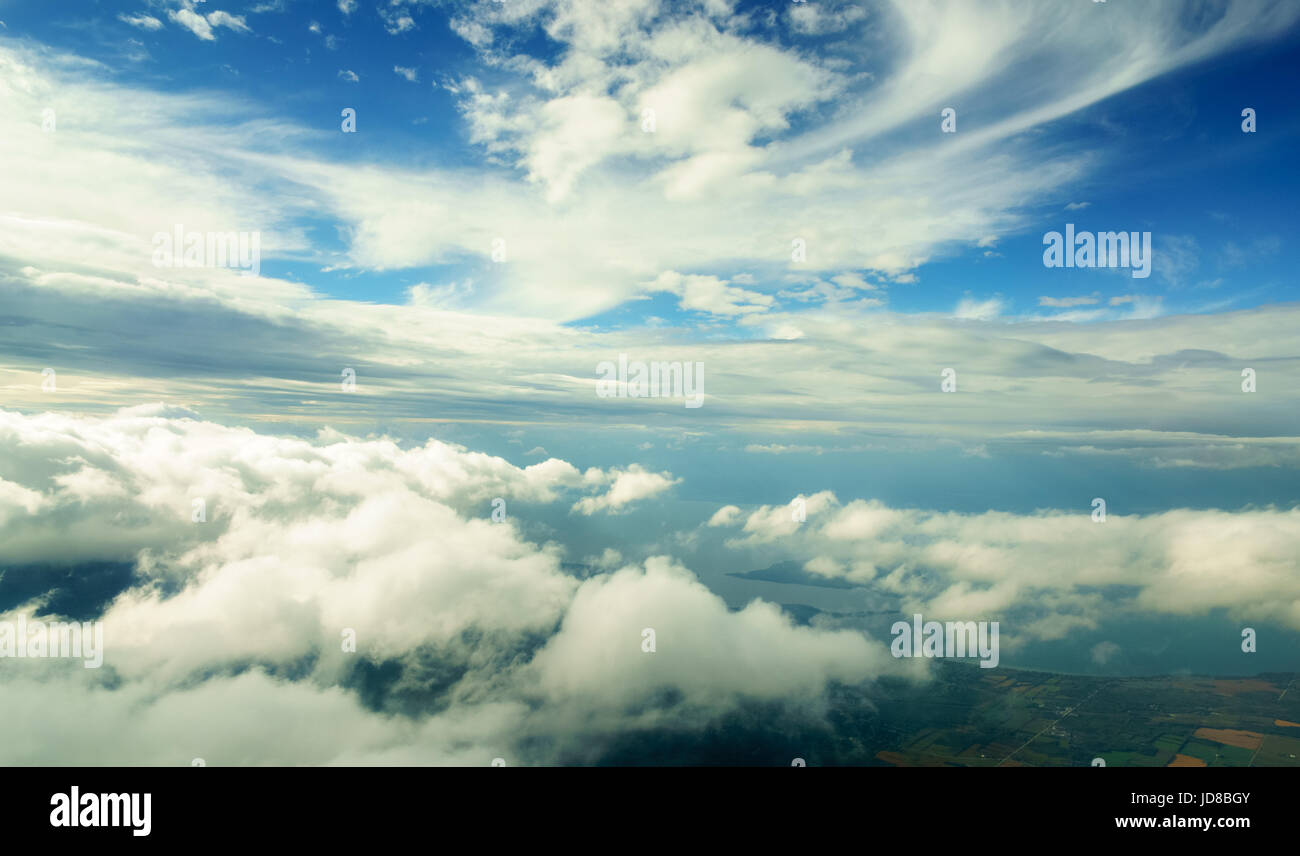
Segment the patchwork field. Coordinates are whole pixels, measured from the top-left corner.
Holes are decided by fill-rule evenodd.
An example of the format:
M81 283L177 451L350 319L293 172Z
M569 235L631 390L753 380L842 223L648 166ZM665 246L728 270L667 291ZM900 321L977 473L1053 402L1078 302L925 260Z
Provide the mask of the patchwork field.
M871 716L890 733L891 745L878 747L868 763L902 766L1089 766L1098 758L1109 766L1300 766L1300 738L1294 730L1300 720L1300 694L1287 692L1297 676L1285 674L1236 679L1213 677L1102 678L1004 670L993 676L964 664L941 664L939 681L923 691L882 683L886 698L874 699L879 709Z

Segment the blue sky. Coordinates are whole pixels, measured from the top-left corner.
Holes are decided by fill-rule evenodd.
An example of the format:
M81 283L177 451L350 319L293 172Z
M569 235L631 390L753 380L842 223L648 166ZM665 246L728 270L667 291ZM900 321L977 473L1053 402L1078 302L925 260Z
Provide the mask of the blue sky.
M185 715L205 688L257 710L326 712L353 729L345 740L332 727L278 751L277 761L469 761L522 734L578 739L593 722L617 731L654 687L681 690L683 723L744 698L807 699L830 682L925 674L924 663L897 663L883 643L891 614L1002 621L1003 664L1111 674L1185 671L1247 674L1292 667L1300 629L1300 319L1294 238L1299 115L1290 78L1300 47L1300 6L1267 0L1136 3L868 0L776 4L635 0L19 2L0 0L0 562L23 569L23 594L0 599L0 616L69 601L34 584L46 567L130 567L124 587L96 610L119 632L112 662L122 682L103 717L123 729L144 705L183 755ZM364 628L367 662L402 662L406 681L465 675L413 734L359 707L335 640L341 627ZM1151 233L1152 271L1045 267L1044 235L1065 230ZM685 394L602 396L598 366L618 359L699 366L702 407L687 407ZM189 267L159 249L174 231L256 240L256 271L206 255ZM91 677L13 676L70 697L99 689ZM789 561L809 575L801 584L729 576ZM672 643L648 661L636 641L647 624ZM1237 644L1244 626L1267 642L1253 658ZM815 621L795 623L780 604L818 607ZM292 726L269 712L261 735ZM1242 109L1256 110L1256 131L1242 132Z
M1245 40L1206 61L1188 63L1016 135L1008 143L1031 150L1037 159L1085 157L1089 166L1048 193L1010 207L1017 223L991 233L994 246L959 240L937 242L905 272L917 280L888 289L887 308L904 313L947 312L967 298L979 304L998 300L1004 315L1057 315L1038 303L1046 295L1107 301L1137 296L1144 314L1217 311L1294 300L1294 252L1283 239L1296 172L1287 162L1299 132L1294 93L1277 69L1295 62L1298 43L1293 29L1262 43ZM472 139L458 88L468 78L500 91L519 91L520 74L483 64L481 54L451 28L463 9L434 3L393 4L393 10L362 3L346 13L333 3L254 3L228 10L240 23L207 28L205 39L171 16L183 5L131 1L49 7L44 4L6 3L7 31L100 62L107 79L169 93L226 92L241 103L238 112L211 120L236 124L259 120L293 124L307 134L295 148L338 165L382 164L389 169L482 169L506 181L519 178L519 166ZM472 281L480 292L494 287L497 272L480 259L451 257L444 264L320 271L277 258L271 251L267 269L335 297L391 303L404 303L407 289L418 282ZM1041 264L1042 235L1068 222L1082 229L1150 230L1158 248L1156 274L1137 283L1108 270L1046 271ZM900 63L886 43L877 57L849 49L889 16L875 9L847 32L806 33L766 21L763 4L739 4L735 12L753 16L741 30L768 44L826 59L852 57L859 75L848 91L868 97ZM934 110L861 144L848 146L855 163L869 164L933 140L939 117ZM646 316L688 326L701 319L662 295L619 305L569 322L623 327L645 323ZM975 132L1005 117L1009 99L997 84L943 102L959 110L959 134ZM564 58L566 42L549 37L539 22L526 20L497 36L512 51L553 67ZM682 273L758 277L761 289L789 269L782 262L717 258ZM345 221L303 212L293 223L309 231L316 252L346 252ZM825 120L838 106L822 104L791 112L786 129L755 135L764 145L795 137ZM336 134L340 104L359 110L362 134ZM1264 133L1242 134L1240 111L1254 107ZM1125 14L1117 8L1088 10L1094 17ZM209 16L217 9L210 3L192 7Z

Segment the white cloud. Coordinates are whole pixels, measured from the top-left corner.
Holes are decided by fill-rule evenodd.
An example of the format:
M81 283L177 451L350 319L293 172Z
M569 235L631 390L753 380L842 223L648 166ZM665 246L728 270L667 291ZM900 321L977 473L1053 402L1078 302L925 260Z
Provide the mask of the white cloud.
M251 113L231 99L202 94L151 93L82 81L80 59L40 57L11 46L0 50L0 86L14 107L0 115L0 157L11 166L0 230L0 285L23 306L29 323L11 329L0 377L9 407L45 408L38 377L50 344L75 322L80 346L57 354L62 401L95 409L171 395L223 417L250 418L280 409L286 393L320 403L282 419L418 418L421 396L441 396L469 418L584 425L594 403L591 353L653 352L665 343L662 331L591 329L559 324L646 294L661 276L714 325L759 320L739 341L729 333L683 345L673 358L706 361L712 390L726 390L726 408L694 411L693 423L727 435L746 425L737 449L833 445L807 439L807 429L868 431L915 449L947 439L996 456L1011 445L1034 452L1079 454L1090 446L1129 456L1136 466L1295 466L1296 448L1280 410L1258 413L1223 404L1244 361L1268 358L1271 395L1300 388L1294 305L1201 316L1165 315L1158 297L1119 297L1082 330L1061 320L999 315L978 325L853 305L860 268L773 273L755 261L753 279L676 271L706 268L711 257L788 259L792 227L781 209L761 229L702 202L681 208L653 193L629 199L627 187L592 196L579 181L561 218L538 196L496 173L412 172L331 163L302 154L316 131ZM410 303L399 306L330 299L300 281L214 269L158 269L150 262L150 236L175 224L222 231L254 224L262 231L264 255L302 266L387 270L490 253L494 237L507 236L511 261L485 277L411 286ZM331 362L364 353L393 368L363 379L363 394L343 405L322 394L338 377L294 355L323 353ZM61 131L56 151L31 120L55 93L80 120ZM1134 440L1115 431L1148 425L1152 388L1160 389L1169 418L1185 428ZM333 211L348 247L324 250L295 223ZM930 367L956 366L963 391L991 393L934 400ZM806 236L811 260L841 252L820 225ZM144 304L177 320L167 329L141 328ZM866 230L853 203L823 216ZM433 344L455 357L434 369L426 356ZM834 208L833 194L809 198L807 211ZM258 117L231 127L212 122L231 113ZM992 307L969 297L968 314L988 318ZM896 208L878 211L885 232L896 227ZM1220 355L1184 366L1185 349ZM1094 407L1098 382L1107 384L1107 408ZM187 139L184 163L165 155ZM122 348L148 333L151 349ZM1008 421L1054 433L1009 431ZM799 313L782 312L777 300L801 303ZM827 168L846 171L854 161L840 157ZM757 218L769 210L750 195ZM279 379L249 385L253 375Z
M415 23L411 16L394 12L381 8L380 13L384 19L387 32L391 35L397 35L411 30L415 28Z
M236 16L220 10L209 13L207 17L208 23L215 27L225 27L240 32L251 32L243 16Z
M961 300L954 311L954 317L963 320L987 321L997 318L1002 312L1004 308L1004 302L998 297L981 300L967 297Z
M201 40L210 41L215 40L213 28L225 27L240 32L251 32L243 16L236 16L220 10L215 10L205 16L195 11L194 3L184 0L185 5L178 9L169 9L167 13L171 20L189 30ZM148 25L147 29L158 29Z
M627 131L627 118L623 109L611 98L588 95L577 95L548 101L534 119L538 128L524 157L531 178L548 185L548 200L557 201L567 196L579 174L602 158L615 141Z
M167 11L170 19L189 30L200 39L210 41L215 39L209 21L189 8L181 8Z
M542 736L537 762L595 722L612 733L648 723L622 706L673 686L682 694L675 707L656 706L654 721L696 725L746 698L801 700L818 695L827 680L860 681L899 667L880 644L853 632L796 627L774 605L755 602L738 613L666 557L582 582L561 571L559 548L530 543L512 521L493 523L487 498L500 493L513 504L553 497L557 491L613 483L611 506L647 491L631 483L638 470L579 473L556 459L526 468L434 441L407 450L386 439L356 440L328 430L312 440L262 434L199 420L179 409L155 406L94 418L0 412L0 519L10 563L127 559L135 575L102 611L112 689L89 671L54 660L12 661L0 678L5 695L16 699L5 719L12 736L0 751L3 762L161 763L201 756L212 764L483 763ZM402 665L394 692L439 693L400 718L362 706L350 679L361 662ZM658 654L642 654L642 629L658 629ZM593 563L610 571L624 560L608 547ZM191 521L191 498L207 498L207 521ZM6 621L39 608L39 599L0 615ZM93 723L77 725L71 711L96 710ZM355 631L356 653L341 649L345 630Z
M1202 616L1221 608L1238 620L1272 621L1300 630L1300 582L1291 571L1300 549L1300 508L1229 511L1180 509L1142 516L1109 513L1104 523L1095 522L1086 503L1077 511L1047 511L1023 515L994 511L970 514L891 508L877 501L856 500L843 504L826 492L809 497L806 523L792 525L789 506L763 506L749 513L741 537L728 542L736 549L780 541L787 552L816 557L818 573L874 586L901 599L904 611L949 618L1004 620L1003 632L1013 637L1059 639L1078 628L1096 628L1103 619L1122 613ZM1109 586L1133 587L1132 595L1105 598L1099 591Z
M821 2L806 2L792 5L788 8L787 15L790 26L795 32L806 35L822 35L844 31L856 23L865 19L867 12L866 7L851 3L842 5L837 8L826 6Z
M473 293L474 285L472 279L461 282L452 282L437 286L426 283L418 283L410 287L407 291L408 299L412 305L427 307L441 307L453 305L463 300Z
M123 13L118 13L117 19L137 28L152 31L156 31L162 29L163 25L162 21L152 16L144 14L130 15Z
M1120 654L1122 650L1120 646L1113 642L1107 641L1103 641L1094 646L1091 650L1091 657L1094 663L1103 666L1112 660L1116 655Z
M735 542L752 544L769 542L787 537L795 532L811 518L831 507L835 500L834 495L827 490L809 496L797 495L788 506L762 507L746 516L743 531L748 534L746 540ZM726 519L717 522L710 520L710 525L725 525L736 516L730 514ZM803 520L799 518L801 509Z
M600 481L612 481L607 492L599 496L585 497L574 504L573 510L587 516L603 511L613 513L618 513L634 503L664 492L680 481L668 473L656 473L648 471L639 465L633 464L625 470L616 469L600 476Z
M728 505L718 509L706 524L710 527L729 526L739 517L741 510L736 505Z
M853 631L826 631L797 627L773 604L756 600L734 613L687 570L666 557L652 557L642 569L628 569L586 580L578 591L560 629L538 655L534 664L542 689L560 702L574 695L616 710L649 697L661 687L678 687L694 701L718 704L737 695L770 699L814 692L830 680L856 683L900 667L883 642L869 641ZM655 652L651 654L642 650L643 631L648 628L655 632Z
M1040 296L1037 303L1041 306L1064 308L1096 304L1100 302L1096 295L1090 296L1064 297L1060 298L1048 296ZM1112 298L1111 305L1116 305L1116 299Z
M683 275L673 271L668 271L644 286L648 291L672 293L680 297L679 305L683 310L697 311L717 316L733 316L764 312L773 305L773 298L758 292L728 285L725 281L713 276Z
M742 25L723 2L686 17L656 3L636 1L599 9L559 2L476 4L454 16L459 31L474 32L488 84L452 81L474 139L516 175L496 169L412 170L334 164L311 157L309 145L266 151L271 136L196 154L195 170L218 175L233 157L249 171L244 196L262 196L259 181L298 184L289 198L310 201L346 235L345 262L357 268L390 270L489 254L490 237L509 231L515 264L501 270L501 286L480 292L488 310L567 321L588 317L643 295L642 284L672 270L727 280L737 258L750 267L787 268L792 236L808 240L807 271L830 275L852 270L904 282L917 266L954 246L987 242L1023 226L1025 206L1054 198L1095 164L1093 156L1044 153L1024 131L1173 68L1277 32L1296 16L1283 4L1234 2L1212 23L1190 31L1171 10L1128 7L1107 12L1115 32L1067 24L1094 11L1072 7L1063 14L997 7L976 14L958 4L896 4L879 17L886 43L896 45L886 69L854 48L835 64ZM925 93L987 95L994 116L982 130L948 139L907 131L930 107ZM1019 100L998 78L1016 47L1059 54L1064 73L1037 80L1033 98ZM98 83L93 96L119 116L157 93ZM214 26L240 27L228 12L201 17L188 7L176 11L199 38L212 39ZM538 25L562 46L539 57L511 53L528 42L514 37ZM49 150L31 146L14 172L39 171ZM95 127L139 144L138 128L118 131L110 121ZM900 133L900 145L863 147L886 131ZM165 134L182 134L187 124L157 116ZM382 7L394 22L419 6ZM654 133L641 130L644 109L656 110ZM64 78L59 92L76 91L78 80ZM408 200L399 214L387 202L398 197ZM829 113L834 98L854 108Z

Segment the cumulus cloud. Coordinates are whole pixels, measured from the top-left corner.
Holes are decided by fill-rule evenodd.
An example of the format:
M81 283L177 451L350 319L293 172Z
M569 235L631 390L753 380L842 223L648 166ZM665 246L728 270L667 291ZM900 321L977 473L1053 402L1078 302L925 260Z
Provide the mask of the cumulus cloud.
M741 509L737 506L733 505L728 505L718 509L706 524L711 527L715 527L731 525L738 517L741 513Z
M560 700L578 694L619 710L664 688L677 688L699 704L718 703L737 695L774 699L794 693L809 695L830 680L856 683L897 668L883 641L871 641L852 631L824 631L798 627L776 605L756 600L734 613L687 570L666 557L651 557L642 569L632 568L586 581L577 593L558 633L548 641L533 663L541 688ZM652 655L643 649L644 630L654 630L655 649Z
M743 528L749 543L757 543L784 538L797 531L807 516L818 514L835 502L834 495L828 491L823 491L808 497L801 495L795 497L788 506L765 506L749 514L746 518ZM728 515L728 519L734 519L737 515ZM721 522L715 524L710 525L726 525ZM714 520L718 519L715 513Z
M646 284L647 290L655 292L662 291L680 296L679 305L682 309L701 312L717 316L734 316L764 312L774 304L773 297L730 285L714 276L683 275L671 271L661 274L654 282Z
M192 0L182 0L183 4L181 8L168 10L167 14L172 21L189 30L201 40L212 41L216 38L212 28L224 27L240 32L251 32L243 16L236 16L221 10L214 10L205 16L196 11ZM129 22L136 26L142 26L147 29L158 29L152 25L136 23L140 17L155 20L148 16L139 16Z
M549 501L561 491L611 483L599 505L614 508L664 488L673 479L638 469L581 473L557 459L524 468L436 441L407 450L386 439L358 440L328 431L311 440L224 427L175 408L155 405L98 418L0 413L0 522L9 561L53 567L94 557L129 561L133 574L95 616L106 625L104 670L70 669L63 660L12 661L0 683L21 700L7 721L17 735L0 754L7 763L56 759L86 763L169 763L203 756L211 764L368 763L479 763L514 751L526 735L565 737L592 720L613 732L647 723L625 709L652 700L656 722L707 720L742 699L814 698L828 680L859 682L894 667L883 646L856 633L797 627L774 605L756 602L734 613L681 565L664 557L581 581L563 570L558 546L530 542L512 519L495 523L487 498L498 493L512 502ZM400 673L388 686L389 704L360 692L360 676L383 662ZM0 621L42 610L49 596L41 594L0 612ZM85 710L96 709L96 726L80 730L53 710ZM653 658L642 652L642 630L655 627L660 651ZM623 564L619 551L607 548L595 563L607 572ZM193 515L195 498L205 499L206 520ZM659 694L667 688L681 695L665 707ZM348 634L355 634L356 652L345 651Z
M588 481L610 482L608 490L599 496L585 497L574 504L573 510L584 515L591 515L601 511L617 513L638 501L663 493L680 481L668 473L655 473L635 464L624 470L612 470L593 479L588 474Z
M192 8L184 8L168 10L168 15L171 20L189 30L200 39L210 41L215 39L211 26L205 18L191 9Z
M1293 572L1300 549L1300 508L1267 508L1236 511L1177 509L1146 515L1108 515L1102 524L1093 520L1090 506L1077 511L1044 511L1033 514L944 512L892 508L872 499L842 503L827 491L806 498L806 522L793 521L790 506L762 506L747 513L740 533L727 542L737 550L779 542L790 552L814 557L809 566L819 574L865 585L900 598L905 614L915 611L947 618L1007 619L1003 629L1009 637L1059 639L1080 628L1096 628L1104 615L1115 612L1199 616L1223 608L1236 620L1272 621L1300 630L1300 583ZM1124 596L1104 597L1101 591L1113 587L1132 587Z

